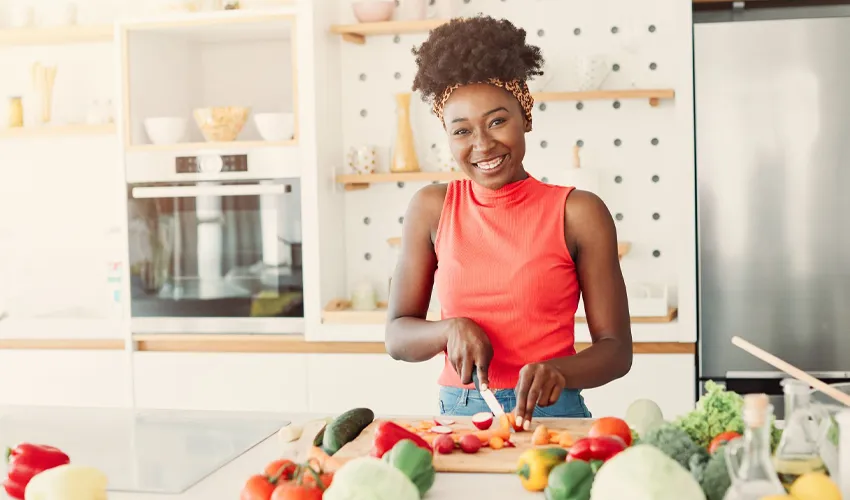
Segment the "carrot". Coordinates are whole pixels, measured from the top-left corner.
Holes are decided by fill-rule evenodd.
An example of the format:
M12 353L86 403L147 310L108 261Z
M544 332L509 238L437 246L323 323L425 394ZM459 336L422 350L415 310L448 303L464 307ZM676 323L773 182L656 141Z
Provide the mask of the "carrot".
M478 437L481 442L482 445L485 446L489 443L492 435L490 431L478 431L473 433L477 437Z
M308 456L307 461L311 461L313 460L317 461L322 470L326 472L334 472L342 466L342 462L328 455L321 447L315 446L311 446L308 452Z
M489 441L489 444L490 448L495 449L501 449L504 445L504 441L501 437L497 436L492 436Z
M511 435L510 428L500 428L490 432L493 434L491 435L500 437L503 441L506 441L510 439Z
M557 444L562 447L572 447L575 442L574 438L569 432L565 430L560 434L560 438Z
M532 435L532 445L541 445L550 444L550 435L548 430L545 425L541 424L534 431Z

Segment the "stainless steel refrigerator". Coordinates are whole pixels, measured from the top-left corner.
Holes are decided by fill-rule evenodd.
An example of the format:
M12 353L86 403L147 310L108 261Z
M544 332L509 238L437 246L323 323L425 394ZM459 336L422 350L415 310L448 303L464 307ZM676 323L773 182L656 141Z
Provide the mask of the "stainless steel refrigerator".
M699 381L716 380L737 391L781 395L779 372L731 344L731 336L740 336L831 383L850 379L850 8L836 7L713 13L702 19L694 16L695 112L698 217ZM771 398L781 416L781 397Z

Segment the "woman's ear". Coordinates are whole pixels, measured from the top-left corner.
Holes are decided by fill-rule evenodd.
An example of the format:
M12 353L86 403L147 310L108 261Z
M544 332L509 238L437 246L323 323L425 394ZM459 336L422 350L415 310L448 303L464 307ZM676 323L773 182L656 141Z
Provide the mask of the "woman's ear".
M524 130L527 134L528 133L532 131L532 123L526 118L524 118Z

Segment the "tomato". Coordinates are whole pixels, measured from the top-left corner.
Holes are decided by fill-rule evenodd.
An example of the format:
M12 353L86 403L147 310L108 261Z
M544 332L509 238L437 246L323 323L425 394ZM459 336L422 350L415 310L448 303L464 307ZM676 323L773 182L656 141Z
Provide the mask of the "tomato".
M291 482L280 484L273 492L270 500L321 500L323 496L323 491L314 485L305 482L301 485Z
M595 421L589 431L588 437L596 437L605 436L618 437L629 447L632 443L632 435L630 427L624 420L614 417L604 417Z
M240 496L240 500L270 500L271 497L276 488L276 485L271 483L266 475L258 474L250 477L246 482L243 488Z
M710 454L714 454L718 448L732 440L741 437L741 435L734 431L728 431L717 435L712 440L709 445L708 450Z
M318 475L319 479L323 488L326 489L331 485L333 478L333 473L326 472ZM314 486L316 485L315 477L307 471L303 477L303 483L307 485Z
M265 467L264 473L268 476L273 478L279 475L280 480L291 480L297 468L297 464L290 460L286 459L280 459L271 462Z

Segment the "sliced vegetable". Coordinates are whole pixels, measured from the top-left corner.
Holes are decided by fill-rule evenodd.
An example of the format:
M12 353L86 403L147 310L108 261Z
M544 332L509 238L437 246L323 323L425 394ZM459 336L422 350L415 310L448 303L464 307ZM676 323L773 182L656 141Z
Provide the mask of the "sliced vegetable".
M549 431L545 425L541 424L536 427L532 434L532 445L543 445L550 444L550 438Z
M438 425L433 427L428 431L431 432L441 434L450 434L454 431L449 427L440 425Z
M373 440L373 445L369 455L380 459L387 452L397 443L403 439L409 439L422 448L432 451L431 447L423 438L393 422L389 421L384 421L377 426Z
M594 471L588 462L580 461L574 461L558 464L550 471L544 493L546 500L589 500L594 479Z
M488 412L480 412L473 415L472 420L473 425L481 430L486 430L490 428L492 424L493 420L493 414Z
M599 437L604 436L619 437L628 447L632 442L632 436L631 429L627 423L623 420L615 417L603 417L595 421L588 432L588 437Z
M708 449L709 454L713 454L723 445L734 439L742 437L740 433L733 431L726 431L714 437L710 443Z
M434 418L434 423L439 426L450 426L454 424L455 422L454 420L445 418Z
M367 408L356 408L347 411L340 415L332 422L327 425L324 432L322 446L328 455L333 455L346 444L356 438L374 419L374 414L372 410Z
M570 448L566 461L572 461L579 460L589 462L593 460L597 460L605 462L624 450L626 446L619 438L608 436L600 436L598 437L588 437L580 439Z
M404 473L382 460L378 460L372 457L359 457L348 462L335 474L333 483L324 493L323 500L420 500L420 496L416 487Z
M459 445L462 451L466 453L477 453L480 449L482 445L481 439L477 436L472 434L467 434L462 437L459 442Z
M557 447L546 447L544 448L534 448L523 452L519 459L516 471L520 478L524 488L529 491L543 491L546 487L550 471L557 465L563 462L567 456L567 450Z
M492 436L488 442L488 446L492 449L500 449L504 447L505 446L505 442L501 437L497 436Z
M104 473L93 467L78 465L73 465L69 463L45 470L33 476L25 490L25 500L52 500L56 499L69 500L107 500L107 478Z
M451 436L447 435L439 435L434 441L434 450L441 454L449 454L453 452L455 447L455 441Z
M5 491L12 497L18 499L23 499L27 485L33 477L43 471L71 463L69 456L57 448L49 446L27 443L21 443L13 449L6 449L7 473L7 478L4 484Z
M383 460L403 472L419 490L420 496L424 496L427 491L433 486L436 476L436 471L433 464L433 457L432 453L418 446L410 440L405 439L398 442L389 452L384 455Z

